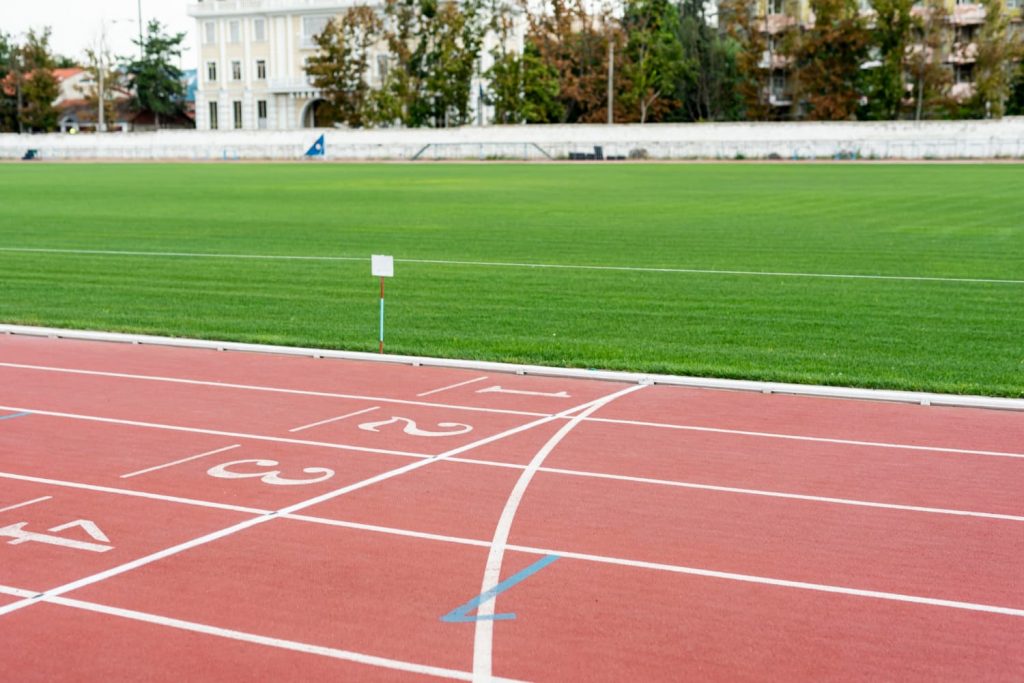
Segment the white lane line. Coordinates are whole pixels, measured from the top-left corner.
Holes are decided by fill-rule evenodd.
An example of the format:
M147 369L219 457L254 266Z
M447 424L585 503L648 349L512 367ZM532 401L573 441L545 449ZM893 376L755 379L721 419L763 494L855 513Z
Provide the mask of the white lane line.
M634 385L591 402L589 406L575 415L565 424L544 444L521 474L507 500L495 529L487 559L480 592L481 597L492 594L501 580L501 569L511 527L520 502L537 470L552 451L583 419L616 399L644 388L647 385ZM479 604L475 624L473 658L473 680L478 683L490 681L492 676L493 620L488 617L493 617L497 594Z
M219 387L291 394L340 398L441 408L532 417L548 416L550 413L485 408L354 395L307 391L174 378L61 368L0 362L1 367L81 374ZM616 418L590 418L585 421L590 422L738 435L859 446L1003 457L1024 458L1024 453L928 446L810 436L654 422ZM0 406L0 408L15 411L40 412L33 410ZM360 449L356 447L334 445L333 447ZM272 439L270 437L258 437L250 436L246 438ZM232 433L206 432L230 436ZM399 452L380 451L386 453L403 455ZM308 442L313 445L332 445Z
M453 449L440 455L417 461L405 466L391 470L364 480L292 505L270 513L248 519L228 527L176 545L49 590L39 596L0 607L0 616L30 606L34 601L59 595L96 583L157 561L234 534L276 518L280 515L293 513L328 500L427 465L552 421L576 411L585 409L595 402L591 401L558 414L537 419L525 424Z
M854 596L980 612L992 613L1024 618L1024 609L977 603L830 585L727 572L684 566L634 560L568 551L543 549L530 546L508 545L509 550L541 555L556 554L563 558L617 565L633 568L645 569L780 587Z
M607 418L587 418L588 422L649 427L678 430L736 435L811 442L920 451L930 451L959 454L1017 458L1024 458L1024 453L984 450L951 448L947 447L866 441L754 431L687 425Z
M268 514L272 511L262 509L195 499L168 495L75 482L4 472L0 472L0 479L8 479L97 492L115 494L194 506L218 509L253 514Z
M0 585L0 594L3 594L21 598L29 598L37 594L38 592L29 591L8 586Z
M124 479L133 477L158 470L168 468L180 464L234 449L240 447L240 443L209 451L152 467L126 474L120 475L120 478Z
M508 544L506 550L541 556L555 555L587 562L614 565L656 571L682 574L780 587L849 595L853 596L936 606L963 610L996 613L1013 616L1024 617L1024 609L895 593L781 579L662 563L584 553L560 549ZM287 518L314 523L441 542L479 547L491 547L491 542L482 540L436 534L301 515L286 515Z
M0 507L0 512L4 512L20 508L34 504L40 502L51 499L53 496L44 496L35 499L1 508Z
M0 362L0 367L48 372L160 382L198 386L203 386L304 396L351 399L369 402L409 405L487 413L493 413L532 417L549 414L514 410L448 404L341 393L315 391L191 379L100 371L4 362Z
M878 280L979 283L1024 284L1024 280L930 276L911 276L868 274L847 274L771 271L761 271L629 266L539 263L500 262L400 258L395 260L402 263L507 268L577 270L693 274L759 276L764 277L789 277ZM0 251L19 253L42 253L127 256L277 260L320 261L367 261L369 257L333 256L237 254L193 252L166 252L7 247L0 247Z
M555 468L540 467L538 471L552 474L603 479L639 483L648 485L663 486L728 493L833 504L945 515L983 518L1019 522L1024 522L1024 516L1006 514L899 504L781 492L766 490L731 487L678 481L599 473ZM462 462L472 462L467 459L458 459ZM482 463L487 461L471 461L475 463Z
M449 385L436 389L417 394L417 397L423 397L438 393L477 382L485 380L489 377L485 376L482 376L477 378Z
M370 666L436 677L460 680L471 680L471 675L467 672L371 655L358 652L271 637L189 621L74 599L48 595L43 601L62 606L186 631L302 653L348 661Z
M427 458L436 457L431 454L409 452L326 442L314 441L216 430L136 421L51 411L38 410L33 412L38 415L104 423L191 433L212 435L251 440L298 445L313 446L334 449L413 458Z
M292 433L301 431L326 424L342 420L359 415L375 411L379 409L379 407L376 406L352 412L339 416L330 418L294 428L288 430Z

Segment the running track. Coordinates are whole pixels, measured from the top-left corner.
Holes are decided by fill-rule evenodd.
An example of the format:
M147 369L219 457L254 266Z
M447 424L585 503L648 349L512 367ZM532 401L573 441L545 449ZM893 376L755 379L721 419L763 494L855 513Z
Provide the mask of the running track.
M0 340L0 680L398 680L438 677L467 680L1023 680L1024 665L1024 413L763 394L244 353L10 336Z

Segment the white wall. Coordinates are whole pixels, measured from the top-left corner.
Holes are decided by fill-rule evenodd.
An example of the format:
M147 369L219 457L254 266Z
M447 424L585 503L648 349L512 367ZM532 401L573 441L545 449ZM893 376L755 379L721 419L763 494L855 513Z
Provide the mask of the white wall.
M320 134L326 134L328 159L411 159L419 152L422 159L511 157L538 159L567 157L570 152L592 152L595 145L603 146L605 155L626 155L639 148L655 159L720 158L810 158L831 158L840 153L855 153L861 158L905 159L1000 158L1024 158L1024 117L1011 117L996 121L914 122L829 122L594 125L474 126L457 129L433 129L246 131L162 131L151 133L92 135L0 135L0 158L19 159L28 148L39 149L43 159L136 159L141 160L298 159Z

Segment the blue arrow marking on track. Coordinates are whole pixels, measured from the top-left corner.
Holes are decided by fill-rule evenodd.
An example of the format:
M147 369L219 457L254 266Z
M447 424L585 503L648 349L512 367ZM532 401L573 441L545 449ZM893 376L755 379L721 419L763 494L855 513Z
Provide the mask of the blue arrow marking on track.
M19 412L11 414L4 415L0 415L0 420L3 420L16 418L30 415L30 412Z
M553 554L544 557L485 592L453 610L439 619L442 621L451 623L472 622L484 620L511 620L516 618L515 613L504 613L489 615L474 615L468 614L482 604L493 599L501 593L509 589L550 564L560 557Z

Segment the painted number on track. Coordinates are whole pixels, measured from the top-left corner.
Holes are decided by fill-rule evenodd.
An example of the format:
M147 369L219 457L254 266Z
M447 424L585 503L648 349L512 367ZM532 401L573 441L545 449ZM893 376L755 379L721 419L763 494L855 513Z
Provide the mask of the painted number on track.
M378 422L368 422L358 425L359 429L372 432L379 432L381 427L397 423L404 422L403 432L410 435L425 437L444 437L465 434L473 430L472 426L466 424L451 422L441 422L436 424L440 428L450 428L443 431L433 431L420 429L414 420L408 418L395 416Z
M257 478L265 484L277 486L290 486L314 484L327 480L334 476L334 471L326 468L310 467L302 469L304 473L317 476L305 478L289 478L281 475L281 470L266 471L266 468L279 466L280 462L264 459L249 459L228 462L208 469L207 474L215 478L232 479L240 479ZM261 471L251 471L245 472L228 469L239 465L249 465L259 468L265 468Z
M23 528L29 523L23 522L9 525L0 529L0 535L12 538L8 543L13 546L28 542L35 542L91 552L105 552L110 550L114 547L109 544L109 539L103 531L91 520L80 519L47 529L51 532L61 532L78 526L95 541L102 541L102 543L85 542L56 535L27 531Z

